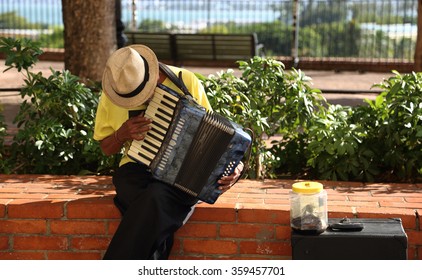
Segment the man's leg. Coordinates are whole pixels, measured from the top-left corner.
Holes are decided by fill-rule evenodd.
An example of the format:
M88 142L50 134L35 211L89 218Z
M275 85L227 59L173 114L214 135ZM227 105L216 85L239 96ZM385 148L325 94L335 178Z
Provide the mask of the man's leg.
M186 194L175 188L154 180L147 179L136 167L131 167L124 169L113 181L116 187L118 201L123 209L124 213L120 224L103 259L148 259L153 258L155 252L161 245L165 243L166 248L160 252L154 256L159 258L167 258L170 252L172 243L172 237L175 231L182 226L184 220L191 210L191 206L197 201ZM164 242L168 239L169 243Z

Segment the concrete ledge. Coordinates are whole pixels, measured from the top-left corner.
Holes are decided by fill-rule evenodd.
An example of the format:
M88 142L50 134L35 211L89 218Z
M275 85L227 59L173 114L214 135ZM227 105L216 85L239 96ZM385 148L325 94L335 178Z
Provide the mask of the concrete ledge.
M38 175L0 175L0 259L101 259L110 240L120 221L119 211L114 207L112 200L114 189L109 176L60 176ZM268 180L262 181L242 180L213 205L203 203L198 206L188 223L177 232L171 259L291 259L291 253L289 215L289 191L294 181L284 180ZM366 184L350 182L322 182L328 193L329 218L357 217L362 218L401 218L408 238L408 259L422 259L422 234L419 221L419 214L422 210L422 186L415 184Z

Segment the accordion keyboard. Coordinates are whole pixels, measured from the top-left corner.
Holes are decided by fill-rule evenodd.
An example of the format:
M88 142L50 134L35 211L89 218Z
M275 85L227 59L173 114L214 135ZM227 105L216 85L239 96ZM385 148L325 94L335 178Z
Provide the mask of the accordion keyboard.
M176 96L158 87L156 87L154 95L145 112L145 117L152 119L151 130L149 130L143 140L133 140L128 152L128 155L134 159L148 166L149 166L158 152L162 144L171 121L179 98Z

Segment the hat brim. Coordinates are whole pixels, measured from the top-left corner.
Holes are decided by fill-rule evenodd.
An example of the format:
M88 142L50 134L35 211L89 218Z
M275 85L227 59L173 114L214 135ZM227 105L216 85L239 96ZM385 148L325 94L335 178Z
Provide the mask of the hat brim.
M113 88L109 79L109 75L107 74L107 70L103 72L102 83L102 87L103 91L109 98L112 102L118 106L126 108L132 108L139 107L152 97L154 93L157 83L159 76L159 71L158 60L154 52L149 48L143 45L131 45L127 47L130 47L136 51L144 58L148 65L149 73L149 78L141 92L132 97L128 98L123 97L118 95Z

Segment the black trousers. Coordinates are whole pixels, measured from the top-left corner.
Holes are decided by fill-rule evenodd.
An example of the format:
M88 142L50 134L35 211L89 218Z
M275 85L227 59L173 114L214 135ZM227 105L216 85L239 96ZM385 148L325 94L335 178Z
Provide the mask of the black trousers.
M126 260L133 259L167 259L171 249L173 235L181 226L197 200L188 195L176 188L163 183L152 178L151 174L146 167L135 163L127 163L119 168L113 177L113 183L116 189L115 203L122 213L122 219L118 228L114 235L104 256L104 259Z

